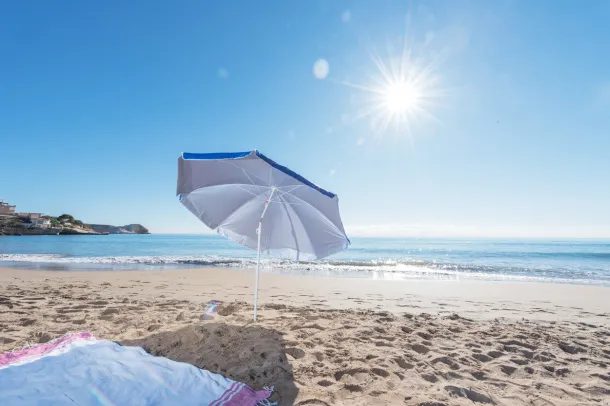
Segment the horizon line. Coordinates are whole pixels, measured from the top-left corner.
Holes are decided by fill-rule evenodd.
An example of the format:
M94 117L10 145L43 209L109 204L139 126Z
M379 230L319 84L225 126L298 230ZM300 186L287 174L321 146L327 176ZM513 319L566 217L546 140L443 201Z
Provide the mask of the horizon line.
M402 238L413 239L479 239L502 240L507 240L511 239L518 240L603 240L610 241L610 235L606 236L587 237L579 236L538 236L508 235L497 236L483 235L409 235L371 235L361 234L348 234L352 237L359 238L379 238L398 239ZM219 234L213 231L208 232L151 232L150 235L176 235L211 236L220 236Z

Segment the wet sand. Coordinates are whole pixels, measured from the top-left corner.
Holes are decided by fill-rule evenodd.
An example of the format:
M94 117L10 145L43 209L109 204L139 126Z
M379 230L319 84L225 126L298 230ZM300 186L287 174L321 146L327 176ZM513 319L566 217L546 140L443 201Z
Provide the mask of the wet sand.
M488 404L507 405L610 405L610 287L549 284L466 281L383 281L262 274L261 279L259 323L251 323L253 272L209 268L171 271L66 272L0 269L0 352L59 337L67 332L91 331L99 338L121 341L124 345L140 345L153 354L187 362L257 387L276 385L273 399L284 405L415 405L426 406ZM209 300L223 301L213 320L200 320L203 307Z

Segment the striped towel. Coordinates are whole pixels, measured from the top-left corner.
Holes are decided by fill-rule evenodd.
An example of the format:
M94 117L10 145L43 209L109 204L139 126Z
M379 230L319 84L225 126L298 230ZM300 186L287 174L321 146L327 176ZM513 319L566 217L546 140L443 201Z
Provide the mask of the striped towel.
M266 399L272 394L270 389L256 391L246 385L197 368L189 364L176 362L162 357L154 357L138 347L124 347L111 341L95 339L91 333L83 332L65 336L47 343L0 355L0 406L43 405L47 406L64 405L95 406L144 405L250 406L269 404Z

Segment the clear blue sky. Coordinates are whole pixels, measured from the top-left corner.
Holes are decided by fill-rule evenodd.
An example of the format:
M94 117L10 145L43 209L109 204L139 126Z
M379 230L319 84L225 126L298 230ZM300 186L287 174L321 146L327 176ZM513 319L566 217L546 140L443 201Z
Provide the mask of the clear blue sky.
M181 152L241 151L255 148L340 196L340 206L348 234L610 237L610 2L600 1L257 1L237 1L128 1L84 2L5 1L0 4L0 197L17 205L19 211L41 211L55 216L66 212L89 223L142 223L155 232L203 232L207 231L175 198L176 160ZM420 116L410 119L409 131L398 124L380 132L371 128L370 117L358 118L368 94L343 82L365 84L378 72L371 55L389 58L398 55L406 32L416 62L423 65L443 57L434 67L434 103L425 109L435 120ZM329 74L324 80L313 76L314 63L322 58L329 62Z

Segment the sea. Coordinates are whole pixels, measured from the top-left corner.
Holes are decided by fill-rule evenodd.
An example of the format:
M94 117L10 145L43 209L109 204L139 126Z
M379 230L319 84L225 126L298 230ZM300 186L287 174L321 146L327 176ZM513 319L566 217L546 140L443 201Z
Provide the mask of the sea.
M298 274L321 276L396 280L428 279L445 280L489 280L610 285L610 241L594 240L563 241L413 238L355 238L347 250L323 260L308 262L299 262L270 258L263 255L261 262L263 272ZM256 253L217 235L151 235L61 236L0 236L0 266L31 270L95 270L104 269L110 271L135 270L167 271L178 268L201 267L223 267L237 269L250 268L256 266Z

